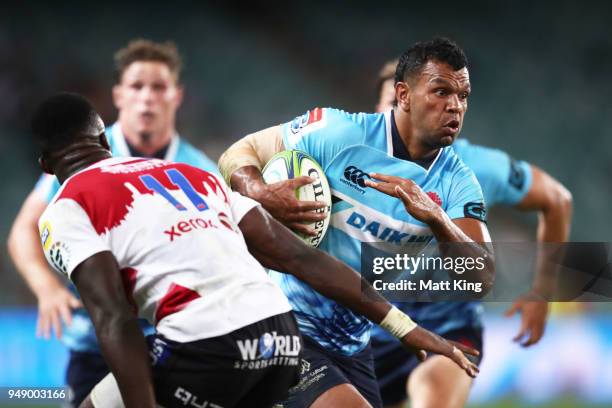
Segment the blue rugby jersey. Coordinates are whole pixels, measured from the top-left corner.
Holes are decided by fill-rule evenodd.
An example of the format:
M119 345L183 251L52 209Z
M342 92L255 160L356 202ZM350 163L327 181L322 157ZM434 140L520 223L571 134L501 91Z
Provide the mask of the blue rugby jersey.
M371 114L352 114L329 108L317 108L282 126L285 148L301 150L312 156L323 167L333 194L332 215L328 231L319 248L340 259L355 269L360 270L361 242L391 242L399 246L411 242L428 242L434 240L430 228L408 214L400 200L367 187L362 183L370 171L411 179L426 192L437 195L443 208L452 219L466 217L466 203L483 203L482 191L472 172L464 165L451 148L442 148L427 170L414 162L397 158L404 144L393 142L398 139L391 112ZM272 272L273 278L279 283L292 304L301 332L315 340L325 348L348 355L356 354L369 343L371 322L316 292L308 286L290 275Z
M473 171L481 186L487 208L497 205L513 206L517 204L524 198L531 187L532 181L532 174L530 166L527 162L514 159L502 150L471 144L467 139L459 139L453 143L452 148L465 164ZM415 304L407 303L397 304L402 310L410 315L422 326L439 334L443 334L453 330L465 328L478 328L483 327L481 317L483 310L480 302L473 301L469 302L453 302L421 303ZM372 334L380 341L395 341L386 331L376 327Z
M85 309L81 308L73 311L72 325L63 327L62 342L72 351L85 351L94 352L99 350L94 327ZM214 162L208 158L205 154L194 147L178 135L174 135L167 149L164 160L189 164L219 175L218 170ZM113 156L124 157L131 155L119 123L116 123L106 129L106 134ZM48 204L61 186L54 175L42 174L34 188ZM143 319L140 323L146 334L151 334L154 330ZM69 284L70 290L78 297L78 292L73 284Z
M517 204L525 197L531 186L532 180L532 174L530 166L527 162L514 159L502 150L471 144L467 139L459 139L453 143L453 148L462 161L473 171L481 186L487 207L491 207L495 205L502 205L513 206Z

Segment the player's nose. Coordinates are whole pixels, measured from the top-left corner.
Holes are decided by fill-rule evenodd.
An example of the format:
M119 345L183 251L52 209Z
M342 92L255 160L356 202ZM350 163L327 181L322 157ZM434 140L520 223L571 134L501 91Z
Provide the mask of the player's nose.
M139 94L139 98L144 101L152 101L154 98L154 92L151 86L143 86L140 91Z
M452 95L448 98L446 108L448 112L452 112L455 113L459 112L462 108L462 104L461 104L458 96L456 95Z

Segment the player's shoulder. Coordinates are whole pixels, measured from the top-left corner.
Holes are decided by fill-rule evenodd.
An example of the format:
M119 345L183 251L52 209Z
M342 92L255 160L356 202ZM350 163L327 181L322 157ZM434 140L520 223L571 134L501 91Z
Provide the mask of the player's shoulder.
M176 162L183 163L203 169L207 171L216 172L218 171L215 163L201 150L197 148L184 138L179 136L178 148L175 159Z
M468 140L464 138L460 138L460 139L455 140L452 145L452 149L459 155L471 149L472 145Z
M359 127L363 127L369 122L382 115L376 114L360 112L349 112L341 109L330 107L317 107L307 111L302 115L298 116L289 123L289 129L294 133L305 133L320 129L327 129L332 130L338 127L344 127L348 126Z
M366 137L367 130L373 127L372 123L378 121L384 123L384 118L382 114L369 113L359 112L355 113L331 107L325 108L315 108L308 111L302 115L295 118L285 126L285 136L290 145L309 135L325 136L326 141L332 140L336 143L347 144L351 144L363 142Z
M440 168L443 172L462 176L469 175L473 175L473 171L468 167L457 153L454 148L450 147L446 147L442 149L442 150L438 159L440 163Z
M323 108L323 116L327 115L332 123L350 123L360 127L366 127L374 122L385 122L384 113L353 112L349 112L341 109L329 107L327 108Z
M111 172L99 171L103 167L121 164L138 160L143 160L129 157L113 157L96 163L72 175L62 184L53 201L54 203L63 198L70 198L75 200L83 194L90 192L100 192L114 187L109 184L110 180L107 179Z

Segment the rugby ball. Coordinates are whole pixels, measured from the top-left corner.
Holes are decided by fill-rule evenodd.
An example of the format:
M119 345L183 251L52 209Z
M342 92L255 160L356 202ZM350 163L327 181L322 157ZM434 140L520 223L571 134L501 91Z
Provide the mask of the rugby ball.
M296 189L296 196L298 200L307 201L321 201L325 203L327 207L320 210L321 212L326 211L327 217L323 220L306 224L316 232L316 236L306 236L298 234L301 239L310 246L317 247L322 240L328 228L331 215L331 191L326 177L320 165L311 157L305 153L297 150L289 150L278 153L271 158L262 171L263 180L268 184L274 183L303 176L308 176L316 180L314 183Z

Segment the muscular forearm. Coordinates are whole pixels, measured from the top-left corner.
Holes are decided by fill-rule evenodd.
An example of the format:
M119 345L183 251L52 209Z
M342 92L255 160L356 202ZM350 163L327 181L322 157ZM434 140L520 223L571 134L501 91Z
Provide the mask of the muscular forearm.
M265 183L259 168L251 165L242 167L234 171L230 179L230 185L233 190L237 191L243 195L250 197L257 200L258 197Z
M374 323L379 324L389 311L391 306L371 285L356 272L340 261L318 250L310 249L297 256L292 257L286 265L285 269L323 295L334 300L355 312L364 316Z
M538 216L539 220L538 224L537 237L539 245L539 251L533 285L535 292L547 299L552 298L555 289L556 275L557 270L555 262L551 260L558 251L558 246L554 243L562 243L567 241L569 237L572 209L571 196L567 195L560 195L558 199L554 205L541 211Z
M492 248L485 242L476 242L448 217L446 213L441 211L429 224L433 234L439 244L440 249L444 256L455 257L463 257L467 259L479 260L485 266L481 269L475 268L463 274L459 275L453 274L453 278L458 278L465 279L469 281L482 283L482 295L486 294L493 284L495 272L494 258Z
M96 334L104 357L119 386L124 403L126 407L155 407L155 399L149 359L145 340L135 317L131 316L109 316L98 313L91 316L97 329Z
M443 243L468 243L475 242L455 224L452 221L444 211L440 210L438 214L436 214L428 224L437 242Z
M356 272L343 263L323 252L307 246L298 238L260 207L256 207L243 218L239 225L244 235L249 250L258 261L265 267L289 273L301 280L323 295L337 301L357 313L361 314L376 323L380 322L388 312L391 306Z
M529 211L538 211L539 220L538 225L537 238L539 245L539 251L533 288L539 295L548 298L553 295L557 269L555 265L559 262L551 261L552 257L559 253L558 246L553 243L562 243L568 241L572 214L572 195L561 183L542 170L535 166L531 165L532 177L532 184L527 194L517 206L518 209Z

